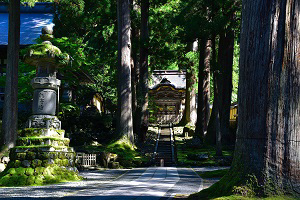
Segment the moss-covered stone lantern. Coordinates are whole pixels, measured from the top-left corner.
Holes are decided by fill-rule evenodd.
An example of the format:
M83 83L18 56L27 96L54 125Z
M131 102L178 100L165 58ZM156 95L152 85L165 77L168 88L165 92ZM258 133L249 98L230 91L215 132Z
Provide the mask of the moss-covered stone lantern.
M57 69L69 63L69 55L61 52L61 50L55 46L49 41L42 42L44 43L32 45L26 54L24 62L28 64L36 66L36 76L31 83L34 90L32 111L32 115L28 120L27 128L20 131L15 148L11 149L10 154L10 161L6 169L0 175L0 185L5 186L32 185L39 185L64 181L79 180L78 171L75 166L75 152L69 145L70 140L64 137L64 130L61 130L61 123L57 117L58 97L59 88L61 81L56 78ZM48 27L43 27L41 39L52 39L52 29Z

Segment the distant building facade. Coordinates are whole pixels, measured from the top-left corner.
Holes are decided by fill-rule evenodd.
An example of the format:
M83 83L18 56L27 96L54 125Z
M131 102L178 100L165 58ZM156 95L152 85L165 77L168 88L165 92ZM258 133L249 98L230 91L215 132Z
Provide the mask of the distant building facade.
M152 77L152 83L149 89L149 94L152 108L149 108L154 112L150 113L150 117L155 119L155 122L161 124L173 123L177 123L181 120L185 106L185 100L186 78L186 71L170 70L154 70Z

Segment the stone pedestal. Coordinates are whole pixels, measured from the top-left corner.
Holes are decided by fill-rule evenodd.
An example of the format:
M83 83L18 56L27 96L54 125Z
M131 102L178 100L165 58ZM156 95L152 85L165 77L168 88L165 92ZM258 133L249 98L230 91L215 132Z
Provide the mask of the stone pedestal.
M34 78L31 83L34 89L32 115L28 120L27 128L19 132L19 136L16 143L16 147L10 150L10 161L6 169L0 174L0 185L5 186L40 185L64 181L79 180L78 171L75 166L75 160L76 156L73 148L69 147L70 139L64 138L65 132L61 128L61 123L57 117L58 95L59 88L61 81L56 78L57 67L62 65L58 62L60 59L68 59L68 55L61 56L61 51L47 40L41 44L33 45L28 52L24 62L37 66L37 77ZM47 33L48 29L44 29L42 33Z

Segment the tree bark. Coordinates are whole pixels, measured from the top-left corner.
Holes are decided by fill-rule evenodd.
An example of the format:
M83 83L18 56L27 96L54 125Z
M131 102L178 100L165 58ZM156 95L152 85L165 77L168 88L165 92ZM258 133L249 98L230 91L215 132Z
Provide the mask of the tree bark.
M207 40L206 43L205 49L204 68L203 87L203 131L206 135L208 126L210 114L210 102L209 104L210 98L210 68L211 50L211 40Z
M118 0L118 114L117 127L118 133L122 135L127 137L133 144L134 140L133 132L132 109L132 101L131 78L131 39L130 34L131 30L130 9L130 4L129 0Z
M5 148L11 148L15 146L15 142L17 138L17 132L18 110L18 101L17 97L18 91L18 76L19 54L20 32L20 0L10 0L9 7L9 28L8 41L7 60L6 77L5 94L3 112L3 120L2 127L4 135L3 142Z
M210 61L211 41L206 39L201 39L200 46L199 51L200 49L199 69L198 80L198 100L197 117L196 128L195 132L198 137L203 138L207 130L208 121L209 117L209 109L210 87Z
M216 64L216 37L215 34L212 38L212 51L211 58L212 56L211 63L211 71L213 75L213 90L214 98L213 105L209 121L208 126L207 133L205 136L205 143L213 145L216 144L216 121L215 123L216 117L216 110L217 106L216 104L215 97L219 95L217 94L216 93L217 89L216 88L216 83L215 85L216 80L215 76L217 75Z
M188 124L195 126L196 122L197 115L196 104L196 96L195 91L194 84L196 81L196 79L194 75L194 71L193 69L194 63L190 62L188 62L186 68L186 81L185 100L185 107L183 115L181 120L179 124L184 126ZM187 48L187 53L191 51L196 51L196 47L195 49L194 47L195 42L197 45L195 46L199 46L197 41L194 42L188 43Z
M140 116L140 122L139 133L142 141L144 141L146 136L146 134L148 127L148 73L148 62L149 30L148 24L149 18L149 0L141 0L141 27L140 60L140 97L141 101L140 108L141 111Z
M139 45L139 41L140 31L138 27L133 22L131 25L132 28L131 33L132 41L131 62L131 76L132 82L131 80L132 88L132 102L133 122L133 131L136 139L137 136L138 138L138 129L139 121L138 117L139 117L137 110L138 112L137 93L139 82L139 57L138 53ZM131 3L131 9L136 11L134 12L139 12L139 6L137 6L137 2L135 0L131 0L130 5Z
M231 104L232 86L232 75L233 67L234 45L234 30L227 30L220 34L219 45L218 60L220 75L217 81L219 89L220 103L219 101L220 129L222 134L223 142L230 143L234 143L235 140L232 141L230 138L230 108Z
M240 65L240 79L238 99L239 107L239 116L237 138L233 166L233 170L237 170L241 171L245 174L253 174L257 177L259 184L263 185L274 184L274 192L283 190L300 194L300 123L299 119L300 107L300 80L299 76L300 72L300 62L299 58L300 52L300 4L299 0L285 0L281 1L277 0L266 1L262 0L253 0L251 1L243 0ZM261 192L267 195L269 190L262 188Z

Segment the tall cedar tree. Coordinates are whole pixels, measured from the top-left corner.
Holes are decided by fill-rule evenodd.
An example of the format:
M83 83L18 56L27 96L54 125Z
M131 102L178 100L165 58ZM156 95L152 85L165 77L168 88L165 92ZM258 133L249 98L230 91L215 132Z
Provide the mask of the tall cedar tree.
M132 102L131 79L131 67L130 63L131 59L131 31L130 8L130 0L118 0L118 112L117 129L118 133L124 136L128 137L128 138L132 144L134 141L133 131L132 108Z
M211 45L211 41L206 39L207 38L202 38L200 41L200 46L199 51L200 51L198 79L198 101L197 116L196 129L195 131L198 137L199 135L202 140L207 129L209 117L209 109L210 87L210 57Z
M188 124L192 125L193 127L196 123L197 114L196 105L196 97L194 84L196 81L195 73L193 69L194 64L192 61L188 61L187 63L186 61L186 82L185 101L185 107L182 118L179 124L184 126ZM192 51L196 51L198 47L198 43L197 41L195 42L188 42L186 52L187 50L187 53Z
M257 177L259 184L266 185L270 182L279 188L289 189L300 194L300 124L299 117L300 109L299 105L300 101L300 81L299 77L300 71L300 0L272 0L268 1L260 0L253 0L251 1L243 0L241 42L240 67L240 81L238 98L239 108L239 116L237 138L235 156L233 166L233 170L241 170L246 174L253 174Z
M141 38L140 43L141 41L140 48L140 73L139 90L140 90L138 98L140 98L140 106L139 104L140 112L140 116L139 133L142 141L144 141L148 127L148 57L149 35L149 28L148 24L149 20L149 0L141 0Z
M211 198L213 194L226 195L232 193L233 186L252 183L251 188L256 195L272 195L284 192L294 193L300 195L300 123L299 118L300 108L299 104L300 98L300 81L299 77L300 71L300 62L299 58L300 50L300 2L296 0L272 0L268 1L262 0L243 0L240 61L240 80L238 97L239 109L237 138L233 163L231 169L221 180L210 188L195 195L199 198ZM253 180L247 183L248 178Z
M2 125L3 133L3 143L5 148L11 148L15 146L15 142L17 137L17 132L18 110L18 101L17 97L18 91L18 70L19 60L20 26L20 0L10 0L9 5L9 29L8 40L7 61L6 78L5 93L3 113L3 121Z

